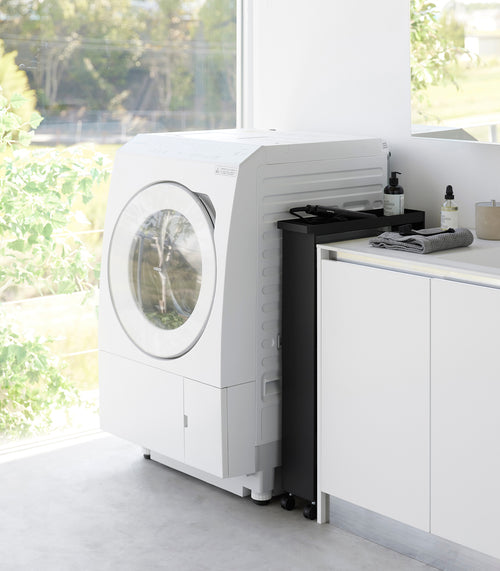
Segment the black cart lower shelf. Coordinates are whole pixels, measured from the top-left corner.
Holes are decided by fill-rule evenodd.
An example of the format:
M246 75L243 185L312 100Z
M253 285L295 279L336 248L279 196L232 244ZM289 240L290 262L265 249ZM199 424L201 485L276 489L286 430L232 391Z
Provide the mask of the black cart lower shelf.
M381 231L388 228L395 230L400 226L409 224L415 229L425 228L425 212L407 209L403 215L383 216L383 210L364 211L377 215L373 217L352 218L315 216L307 218L297 218L278 221L278 228L282 230L282 465L282 487L286 492L281 501L282 508L290 510L295 507L295 497L307 500L303 515L309 519L316 519L317 443L316 438L317 406L317 354L316 246L320 244L377 235Z

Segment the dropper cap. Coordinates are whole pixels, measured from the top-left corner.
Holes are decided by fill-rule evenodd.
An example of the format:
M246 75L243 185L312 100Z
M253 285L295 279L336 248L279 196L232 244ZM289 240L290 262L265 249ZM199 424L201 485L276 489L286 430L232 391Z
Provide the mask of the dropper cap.
M445 200L452 200L454 199L454 195L452 186L450 185L449 184L446 188Z

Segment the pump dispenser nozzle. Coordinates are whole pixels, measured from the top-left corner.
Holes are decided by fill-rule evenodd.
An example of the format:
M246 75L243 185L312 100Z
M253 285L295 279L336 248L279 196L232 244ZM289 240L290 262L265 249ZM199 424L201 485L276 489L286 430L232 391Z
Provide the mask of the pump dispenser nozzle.
M395 176L402 173L394 170L392 173L391 171L391 176L389 180L389 185L392 186L398 186L399 184L399 180L397 176Z

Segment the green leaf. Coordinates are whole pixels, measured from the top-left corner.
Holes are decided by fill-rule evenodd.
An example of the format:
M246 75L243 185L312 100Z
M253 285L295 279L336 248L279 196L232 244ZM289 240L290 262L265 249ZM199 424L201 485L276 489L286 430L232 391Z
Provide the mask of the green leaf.
M15 130L21 126L21 120L18 116L10 112L4 115L0 115L0 130L5 132L9 132Z
M25 192L34 193L38 193L40 189L39 190L39 186L36 182L30 181L26 183L24 187Z
M81 192L85 194L87 194L91 191L92 185L92 179L89 177L83 177L79 182L78 187Z
M32 129L36 129L41 123L43 121L43 117L37 112L33 112L31 115L30 119L29 124Z
M61 189L64 194L70 194L74 189L74 181L72 180L66 180L62 185Z
M37 241L38 237L38 233L34 232L30 234L30 235L28 238L28 244L31 245L35 244Z
M22 239L18 239L8 243L7 246L12 250L23 252L25 249L25 241Z
M10 103L13 109L18 109L24 106L28 101L24 96L18 93L14 93L10 98Z
M10 345L8 348L8 355L12 358L19 362L23 361L25 359L27 352L25 347L21 345Z
M42 231L42 234L47 240L50 239L53 231L53 228L51 224L49 223L47 223L44 227Z

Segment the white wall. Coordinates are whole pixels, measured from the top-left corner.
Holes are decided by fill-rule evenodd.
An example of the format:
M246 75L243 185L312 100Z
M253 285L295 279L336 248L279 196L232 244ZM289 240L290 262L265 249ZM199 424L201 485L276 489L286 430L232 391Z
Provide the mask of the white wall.
M500 201L500 145L412 138L410 134L409 6L408 0L253 0L253 79L247 87L247 105L250 101L254 127L302 130L317 130L382 137L388 141L392 154L392 169L401 171L400 183L405 187L406 207L426 210L428 226L438 225L440 208L446 185L452 184L460 207L461 225L474 227L474 203L494 198Z

